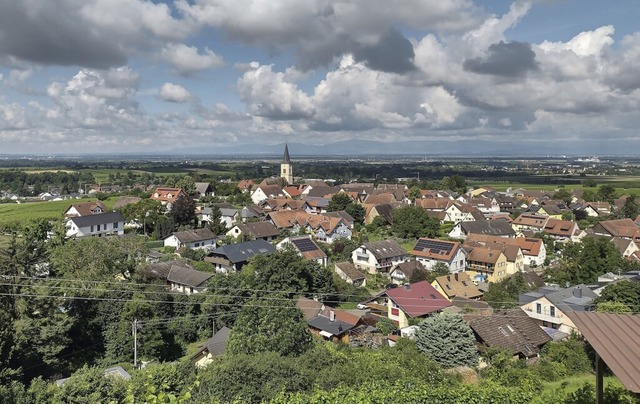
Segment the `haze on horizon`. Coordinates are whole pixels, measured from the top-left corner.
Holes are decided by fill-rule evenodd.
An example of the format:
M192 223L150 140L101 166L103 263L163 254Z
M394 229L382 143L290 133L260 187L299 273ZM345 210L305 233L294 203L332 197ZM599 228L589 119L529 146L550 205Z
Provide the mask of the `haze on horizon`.
M0 0L0 151L4 153L150 153L192 150L213 153L249 145L270 150L286 141L331 153L333 144L350 145L336 154L347 152L370 140L370 152L429 150L439 153L560 154L636 154L640 147L640 77L635 69L640 63L640 31L635 23L640 15L640 2L627 0L604 3L594 0L538 1L406 0L296 1L220 0L60 0L56 2Z

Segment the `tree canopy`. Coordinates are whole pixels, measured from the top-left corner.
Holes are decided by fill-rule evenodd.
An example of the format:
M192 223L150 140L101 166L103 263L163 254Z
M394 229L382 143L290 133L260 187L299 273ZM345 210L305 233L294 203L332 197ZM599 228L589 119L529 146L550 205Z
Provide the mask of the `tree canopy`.
M392 230L398 237L405 238L432 237L436 237L440 230L440 221L436 218L430 217L424 209L414 206L406 206L393 211L393 217Z
M426 318L419 325L419 329L416 335L416 345L418 349L437 363L446 368L451 368L459 366L467 366L474 367L478 365L478 359L473 331L460 315L445 314L435 316Z

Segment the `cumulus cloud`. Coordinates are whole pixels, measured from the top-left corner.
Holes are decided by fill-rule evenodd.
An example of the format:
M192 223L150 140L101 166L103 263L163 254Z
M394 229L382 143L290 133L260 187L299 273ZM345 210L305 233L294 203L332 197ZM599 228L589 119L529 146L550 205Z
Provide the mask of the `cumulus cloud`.
M192 24L187 20L178 20L173 17L170 9L166 4L140 0L59 0L54 2L34 0L0 0L0 57L9 57L45 65L74 65L92 68L107 68L125 64L129 56L138 51L144 51L156 41L182 38L192 32Z
M222 57L216 54L207 47L201 55L195 46L189 46L182 44L171 43L162 49L160 54L161 58L167 62L180 74L184 76L190 76L196 73L206 70L221 67L225 64Z
M171 83L164 83L160 88L159 93L159 97L163 100L168 102L179 103L188 102L191 98L191 94L183 86Z
M530 44L515 41L507 43L501 42L489 46L486 57L481 57L465 60L463 65L464 69L475 73L509 77L514 77L521 76L532 70L537 70L538 65L535 59L536 56L532 49Z
M213 26L222 30L235 40L272 50L294 50L300 68L309 69L329 64L335 59L347 54L354 54L358 60L364 62L373 69L392 72L405 72L412 69L411 61L413 54L408 41L395 29L395 25L405 25L415 29L454 32L478 26L481 11L469 0L358 0L350 2L328 3L322 0L313 0L301 2L293 0L274 0L267 3L254 0L242 0L231 2L220 2L212 0L196 0L192 2L181 1L178 6L183 13L202 24ZM383 58L383 53L390 50L401 59L394 63Z

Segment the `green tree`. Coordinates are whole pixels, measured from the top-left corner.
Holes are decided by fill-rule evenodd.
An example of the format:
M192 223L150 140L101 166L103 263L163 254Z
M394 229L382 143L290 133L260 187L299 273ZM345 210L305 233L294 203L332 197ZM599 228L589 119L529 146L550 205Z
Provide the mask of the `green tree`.
M606 185L602 185L598 188L597 195L597 196L599 200L608 202L613 205L614 200L616 197L616 189L613 185L605 184Z
M197 218L195 210L196 206L193 198L184 194L180 194L172 205L169 215L173 220L174 224L177 226L194 226L197 222Z
M631 314L634 312L628 306L623 303L615 301L607 301L601 302L596 304L596 312L608 313L627 314Z
M571 203L572 198L572 194L567 190L565 188L561 188L554 194L552 198L556 200L561 200L567 204L567 205Z
M597 277L608 272L618 273L623 266L623 259L617 247L607 238L600 238L586 237L579 243L568 243L563 246L562 253L562 257L558 265L546 269L545 274L553 283L564 284L568 281L572 284L588 283L597 280Z
M586 202L593 202L597 200L597 195L595 191L589 189L585 189L583 192L582 197Z
M408 193L409 199L412 201L416 201L414 200L418 199L422 198L422 195L421 190L419 186L412 186L409 191L409 195Z
M165 207L158 201L147 198L143 199L136 203L123 206L120 210L120 212L127 222L134 222L140 225L143 234L151 233L155 230L158 220L165 215Z
M354 202L351 202L345 209L346 213L347 213L353 217L354 221L354 223L359 224L363 224L365 218L366 212L365 208L361 205Z
M597 183L595 179L587 179L583 181L583 186L586 187L595 188L597 185Z
M475 345L475 338L471 329L464 321L460 315L444 314L439 315L427 318L420 323L418 332L416 334L416 345L418 349L432 359L437 363L446 368L451 368L459 366L465 366L476 367L478 364L478 357Z
M212 208L212 212L210 218L210 219L207 223L207 228L212 231L215 235L219 235L224 233L227 230L225 224L221 221L222 215L220 207L215 204Z
M451 274L450 273L449 267L445 264L439 261L434 267L432 271L427 271L426 278L422 272L423 271L415 271L411 278L411 283L417 282L421 280L426 280L430 282L430 283L434 281L437 277L443 276ZM418 272L418 274L415 273Z
M345 210L353 201L347 193L343 192L338 192L333 195L327 207L327 211L332 212Z
M383 335L388 335L397 330L396 326L391 319L387 318L381 318L377 321L376 325L376 329L377 327Z
M633 312L640 312L640 282L633 282L626 280L621 280L619 281L607 286L596 300L596 304L607 303L618 303L622 304Z
M516 307L518 304L518 299L519 295L530 291L531 289L526 282L522 273L518 272L510 277L496 283L490 283L487 291L483 296L483 300L488 303L494 308L507 308Z
M630 218L635 220L640 213L640 204L638 203L636 195L632 195L628 196L625 201L621 209L622 216L626 218Z
M298 356L312 347L312 340L302 313L295 305L294 301L280 294L281 299L275 300L277 294L268 299L258 299L247 301L239 314L228 341L226 351L233 355L252 354L267 352L274 352L286 356Z
M406 206L393 211L393 219L392 230L398 237L403 238L434 237L438 235L440 228L440 224L437 218L430 217L424 209L414 206Z
M193 197L196 193L195 183L194 179L190 176L186 175L176 182L175 187L180 188L188 195Z

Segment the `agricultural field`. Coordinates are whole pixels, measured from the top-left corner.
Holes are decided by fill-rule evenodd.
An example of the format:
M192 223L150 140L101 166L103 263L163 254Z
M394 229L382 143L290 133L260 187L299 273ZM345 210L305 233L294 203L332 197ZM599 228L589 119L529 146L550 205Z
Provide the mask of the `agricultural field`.
M73 203L86 202L95 200L95 198L85 198L78 200L52 201L14 203L0 204L0 228L15 224L21 224L36 219L43 218L53 220L61 218L63 211ZM115 204L117 197L104 200L105 205L110 209Z

